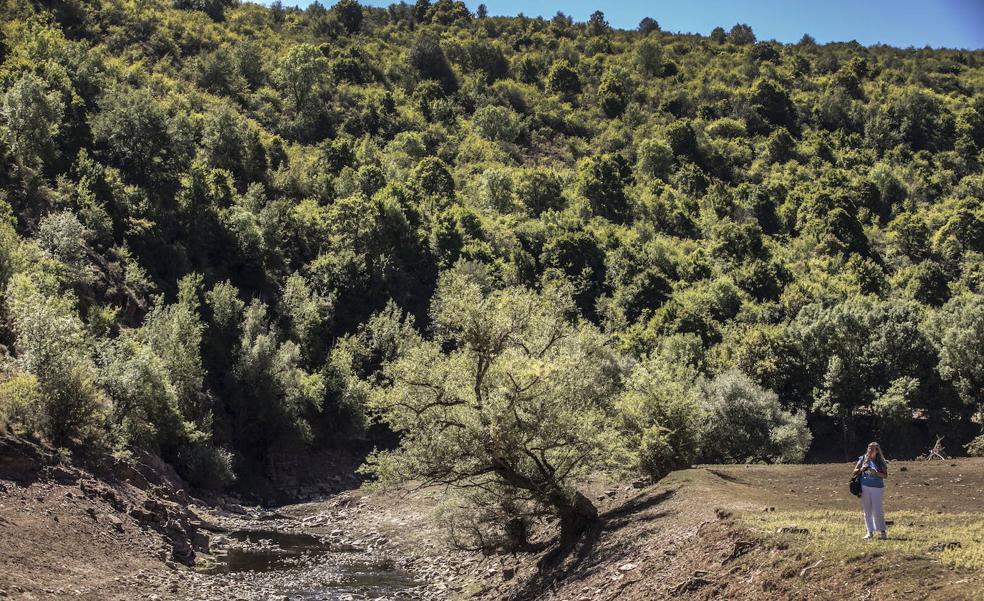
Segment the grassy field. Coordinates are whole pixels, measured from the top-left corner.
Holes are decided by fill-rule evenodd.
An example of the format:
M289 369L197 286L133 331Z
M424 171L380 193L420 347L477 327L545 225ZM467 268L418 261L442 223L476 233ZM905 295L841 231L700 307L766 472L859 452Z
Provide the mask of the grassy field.
M813 552L849 561L871 557L903 558L924 555L937 560L946 566L984 570L984 513L937 513L907 510L892 514L888 540L863 540L857 512L838 510L771 512L745 515L743 519L753 532L765 538L798 546ZM808 535L777 532L782 528L791 525L808 530Z
M872 599L965 600L984 600L984 516L981 512L939 513L932 511L903 510L892 514L888 540L863 540L859 512L820 509L816 510L780 511L742 515L740 520L752 534L770 546L788 550L772 567L784 581L800 579L808 572L835 582L839 571L845 581L859 580L872 587ZM852 598L835 588L829 593L832 599ZM778 530L791 526L805 529L806 533L785 533Z
M877 599L984 599L984 461L977 458L942 462L893 462L884 500L889 528L889 540L863 540L865 532L859 500L847 493L846 475L851 466L817 466L725 467L709 469L728 483L746 508L736 514L738 523L767 544L797 552L791 559L788 554L774 566L789 577L807 567L816 572L838 570L879 585ZM781 531L794 527L805 531Z

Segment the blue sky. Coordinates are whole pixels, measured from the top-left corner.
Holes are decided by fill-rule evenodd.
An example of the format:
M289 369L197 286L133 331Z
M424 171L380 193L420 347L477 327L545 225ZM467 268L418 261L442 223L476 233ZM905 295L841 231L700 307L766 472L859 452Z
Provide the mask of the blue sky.
M483 0L492 15L553 16L559 10L581 22L596 9L601 9L614 27L635 28L642 17L650 16L658 21L664 30L707 34L718 24L728 30L736 21L750 24L759 39L774 39L784 42L797 42L804 33L809 33L820 42L855 40L866 45L882 43L903 47L941 47L984 49L984 0L664 0L644 2L623 2L612 0L571 0L563 1ZM359 0L365 4L388 6L390 0ZM309 0L283 0L285 4L307 6ZM474 11L480 0L466 0L466 5ZM333 4L333 0L320 0L325 5Z

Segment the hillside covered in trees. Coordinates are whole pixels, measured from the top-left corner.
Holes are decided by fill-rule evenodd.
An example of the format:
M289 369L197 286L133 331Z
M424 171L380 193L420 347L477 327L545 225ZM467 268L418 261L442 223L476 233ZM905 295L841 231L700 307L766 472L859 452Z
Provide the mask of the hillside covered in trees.
M758 40L748 25L714 29L709 37L666 33L649 17L634 31L613 30L599 11L588 20L489 17L447 0L369 9L351 0L299 9L216 0L1 0L0 8L0 284L0 427L73 449L154 450L196 486L222 488L274 451L300 452L365 439L383 448L365 468L383 479L465 484L475 505L474 528L534 505L557 513L566 532L592 511L569 485L578 474L600 469L657 475L694 461L731 462L842 458L877 434L890 455L914 455L939 434L952 452L983 451L984 375L984 52L818 44L807 35L793 46Z

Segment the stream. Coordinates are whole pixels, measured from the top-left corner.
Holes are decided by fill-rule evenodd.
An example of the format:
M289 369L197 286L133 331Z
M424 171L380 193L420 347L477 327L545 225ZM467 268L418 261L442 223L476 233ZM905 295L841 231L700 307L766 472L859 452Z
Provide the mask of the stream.
M241 587L264 593L264 598L278 598L288 601L325 601L418 599L417 583L391 560L373 556L350 546L333 544L327 539L309 534L269 530L236 530L213 538L212 553L213 560L198 568L199 572L216 576L237 588Z

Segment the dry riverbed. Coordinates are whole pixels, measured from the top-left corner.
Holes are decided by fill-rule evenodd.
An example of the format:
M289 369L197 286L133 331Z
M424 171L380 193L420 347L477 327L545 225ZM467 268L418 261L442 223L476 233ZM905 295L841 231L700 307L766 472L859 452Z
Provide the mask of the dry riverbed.
M43 461L18 472L11 467L0 481L0 599L89 599L103 601L131 599L230 601L385 599L446 599L478 592L487 578L502 578L502 560L450 549L431 516L441 495L436 491L414 493L410 499L405 491L369 494L354 490L327 497L321 501L270 509L242 506L223 498L209 507L164 484L152 484L129 470L124 478L98 477L80 468L45 465Z
M543 548L538 553L486 555L451 548L433 513L447 497L441 490L369 492L353 489L312 502L269 509L242 506L221 498L206 506L173 487L174 482L151 482L128 464L98 476L79 468L10 458L0 461L0 599L44 599L234 601L339 601L355 599L625 601L656 599L977 599L984 588L984 521L984 460L963 460L933 464L896 461L886 503L889 517L900 520L895 539L862 546L856 499L847 494L844 474L850 466L710 466L676 472L653 486L586 482L582 488L599 506L601 520L572 553L557 557L549 544L550 526L536 529Z

